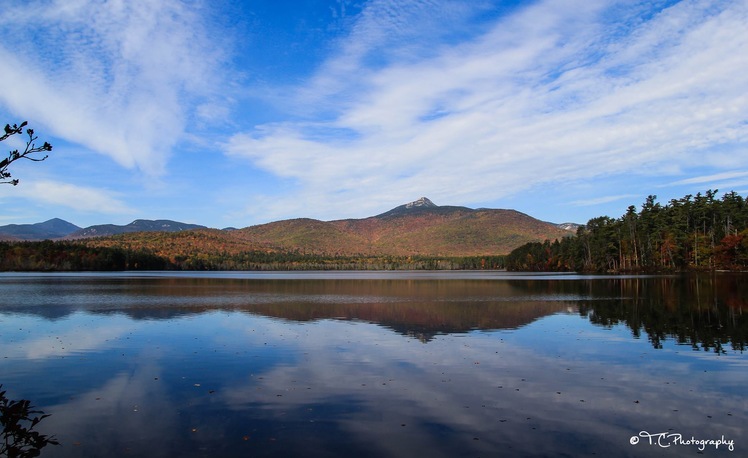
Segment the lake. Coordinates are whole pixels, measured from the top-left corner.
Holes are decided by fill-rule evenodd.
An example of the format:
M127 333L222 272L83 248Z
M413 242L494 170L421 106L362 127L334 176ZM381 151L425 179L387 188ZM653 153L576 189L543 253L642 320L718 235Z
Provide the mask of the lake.
M61 442L42 449L42 456L141 456L468 457L523 456L748 456L748 355L748 283L744 275L688 276L593 276L491 272L322 272L282 273L224 272L206 273L135 272L104 274L0 274L0 381L9 399L26 399L49 415L35 428Z

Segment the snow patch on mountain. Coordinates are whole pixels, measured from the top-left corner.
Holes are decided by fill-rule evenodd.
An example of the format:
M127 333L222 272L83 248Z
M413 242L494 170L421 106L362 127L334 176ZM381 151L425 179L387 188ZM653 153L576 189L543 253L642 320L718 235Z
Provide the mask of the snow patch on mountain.
M422 197L417 200L406 204L405 208L411 209L409 208L420 207L437 207L437 205L435 204L429 199L425 197Z

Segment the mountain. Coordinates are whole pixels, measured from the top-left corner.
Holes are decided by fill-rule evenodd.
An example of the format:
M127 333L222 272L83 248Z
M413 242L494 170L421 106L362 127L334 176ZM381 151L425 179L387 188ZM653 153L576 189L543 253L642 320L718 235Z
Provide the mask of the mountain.
M334 223L305 218L299 219L286 220L230 231L231 235L248 243L254 245L264 246L274 250L287 251L293 251L297 250L307 253L342 255L368 253L369 240L357 233L338 226Z
M576 223L566 222L568 223L562 223L555 225L558 227L576 234L576 233L579 228L584 226L584 225Z
M494 209L474 209L456 206L438 206L425 197L416 201L399 206L387 212L369 218L338 220L326 222L312 219L301 219L287 220L249 227L233 231L232 235L255 245L264 245L271 249L299 251L304 253L350 255L406 255L471 256L505 254L526 242L560 238L571 235L554 224L541 221L514 210Z
M138 219L127 225L117 225L109 224L92 226L67 234L65 238L70 239L74 239L109 236L126 233L145 232L175 232L199 229L206 229L205 226L184 223L168 220L146 220Z
M168 220L136 220L129 224L124 226L109 224L92 226L83 228L58 218L54 218L41 223L29 224L13 224L0 226L0 240L19 241L33 241L53 239L75 239L108 236L125 233L144 232L173 232L207 228L204 226L184 223Z
M440 208L429 199L425 197L421 197L421 198L417 200L397 207L385 213L378 215L379 217L399 215L402 214L412 213L415 211L433 209Z
M44 222L32 224L13 224L0 226L0 239L9 240L40 240L61 238L81 229L81 228L73 224L58 218L54 218Z
M47 238L88 239L85 244L100 246L125 246L133 248L144 248L159 255L174 259L201 253L212 255L219 253L234 254L252 251L277 252L295 252L309 254L349 256L367 255L380 256L478 256L507 254L527 242L559 239L571 235L570 231L556 224L540 221L516 210L482 208L476 209L460 206L438 206L425 196L417 200L394 208L384 213L366 218L323 221L307 218L290 219L242 228L210 229L203 226L166 220L137 220L123 226L109 224L93 226L82 229L61 220L53 220L35 225L10 225L16 232L7 233L7 238L28 239L29 231L20 231L14 226L59 226L58 232L35 233L34 240ZM144 232L159 232L158 236L140 234Z

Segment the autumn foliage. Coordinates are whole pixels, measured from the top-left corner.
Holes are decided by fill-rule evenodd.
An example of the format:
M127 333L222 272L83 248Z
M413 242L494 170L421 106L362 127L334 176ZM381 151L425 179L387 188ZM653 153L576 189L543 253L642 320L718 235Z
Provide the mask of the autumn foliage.
M748 270L748 202L735 192L726 193L721 199L716 197L717 190L704 193L671 200L666 206L656 202L656 196L649 196L639 212L632 205L621 218L599 217L591 219L585 227L579 229L575 237L555 241L528 243L514 250L507 258L507 268L512 270L547 271L630 272L700 270Z

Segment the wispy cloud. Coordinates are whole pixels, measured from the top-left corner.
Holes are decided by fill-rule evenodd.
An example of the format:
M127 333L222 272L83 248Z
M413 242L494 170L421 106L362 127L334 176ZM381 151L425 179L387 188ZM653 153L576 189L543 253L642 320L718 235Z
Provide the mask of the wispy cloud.
M639 196L636 194L622 194L624 195L605 196L591 199L577 200L570 203L571 205L578 206L591 206L600 204L605 203L614 202L626 199L630 199Z
M196 116L212 116L222 113L220 108L213 107L221 81L221 37L211 37L207 29L206 16L198 1L186 3L174 0L146 2L105 2L93 0L53 0L4 5L0 25L3 41L0 45L0 79L5 89L0 94L0 102L16 116L33 119L36 125L46 125L50 133L111 157L123 166L137 169L154 176L163 173L172 148L181 138Z
M741 179L748 179L748 171L733 171L731 172L726 172L715 174L694 177L673 182L668 185L704 184L708 183L721 182L728 180Z
M254 165L296 184L302 191L293 197L274 199L292 209L325 208L326 213L317 216L340 215L353 200L363 215L386 202L399 205L404 197L425 195L445 203L483 202L513 195L536 186L617 176L675 175L696 165L723 168L748 165L746 156L734 154L748 143L744 120L748 117L748 5L744 2L681 2L657 11L625 3L606 7L593 2L553 1L539 2L512 12L481 32L452 45L442 41L427 49L428 42L406 32L401 40L392 39L412 12L387 1L372 3L339 51L300 92L315 93L299 111L319 112L305 121L261 125L252 131L235 135L226 143L226 153L249 159ZM456 28L470 14L455 14ZM256 213L271 212L271 208L254 207ZM433 11L426 1L414 5ZM366 201L371 194L379 197L377 202ZM611 17L628 19L623 22L611 22ZM720 153L704 154L717 146ZM371 50L383 50L380 59Z
M11 191L14 197L22 197L33 202L52 204L80 211L102 213L115 215L128 214L133 215L136 211L125 203L122 198L107 190L81 186L55 181L39 181L25 180L22 186L12 189L3 188L3 194L8 195Z
M653 2L552 0L526 2L435 0L304 3L291 13L268 2L32 0L6 4L0 17L0 84L0 113L10 122L26 120L56 147L46 165L18 175L24 188L45 176L89 189L108 188L103 196L128 214L135 207L155 215L168 210L171 218L192 219L198 212L208 225L232 226L300 216L328 219L369 216L425 195L439 204L515 208L546 220L581 220L603 211L617 214L620 195L640 200L656 188L663 195L703 186L746 187L746 177L724 175L748 169L748 27L748 4L744 1L657 0ZM54 205L27 205L19 200L8 212L61 216Z

